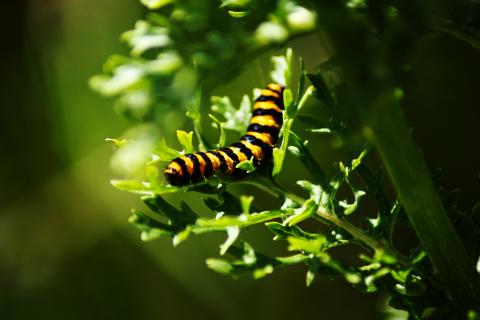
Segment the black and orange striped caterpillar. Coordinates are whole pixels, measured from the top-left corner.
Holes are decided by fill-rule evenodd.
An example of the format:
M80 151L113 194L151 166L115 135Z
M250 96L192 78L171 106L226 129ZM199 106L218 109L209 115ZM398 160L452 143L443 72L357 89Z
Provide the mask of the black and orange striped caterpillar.
M284 86L274 83L270 83L261 92L261 94L255 101L250 122L245 135L241 138L239 142L234 143L227 147L219 149L185 155L174 159L169 163L164 172L166 179L171 185L180 186L199 182L211 176L218 170L225 174L235 176L241 176L245 174L244 170L236 168L237 164L243 161L253 159L253 164L257 167L263 162L271 156L273 148L278 138L281 127L283 123L283 116L282 112L284 109L283 96Z

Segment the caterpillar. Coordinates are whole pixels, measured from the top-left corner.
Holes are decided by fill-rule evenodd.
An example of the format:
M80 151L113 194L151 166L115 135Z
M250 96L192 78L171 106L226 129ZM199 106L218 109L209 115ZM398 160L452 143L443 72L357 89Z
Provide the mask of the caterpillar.
M283 96L284 86L276 83L270 83L261 91L261 95L256 99L253 107L252 116L245 135L241 137L240 141L234 143L227 147L208 151L189 154L173 159L164 170L164 174L167 180L171 185L178 186L187 185L191 183L197 183L211 176L219 170L226 175L241 176L245 174L245 171L236 167L237 164L245 160L249 160L253 158L253 164L257 167L270 157L274 146L277 141L281 127L283 123L283 116L282 112L284 109Z

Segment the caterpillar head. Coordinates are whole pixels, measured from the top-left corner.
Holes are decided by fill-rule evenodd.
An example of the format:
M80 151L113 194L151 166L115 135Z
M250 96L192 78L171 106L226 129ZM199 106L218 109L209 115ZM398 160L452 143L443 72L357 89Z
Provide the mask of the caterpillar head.
M168 183L174 186L180 186L185 184L185 178L181 169L175 162L171 162L166 168L164 172L165 177Z

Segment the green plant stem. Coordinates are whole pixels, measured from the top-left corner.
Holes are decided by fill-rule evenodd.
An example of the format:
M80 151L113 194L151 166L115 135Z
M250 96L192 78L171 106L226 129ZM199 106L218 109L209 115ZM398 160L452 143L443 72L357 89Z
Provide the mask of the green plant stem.
M451 298L458 305L465 308L480 306L480 277L471 258L467 254L454 228L450 222L446 212L436 191L422 156L416 148L410 135L410 131L403 114L392 93L388 92L380 96L374 101L367 117L367 124L373 134L374 140L401 201L415 230L425 250L437 269L439 276Z
M321 222L327 221L346 231L356 240L370 248L375 252L378 250L382 250L386 253L395 256L398 262L406 267L410 264L404 258L398 255L387 245L380 242L368 236L359 228L347 221L328 211L323 208L319 208L316 213L318 217L322 219ZM286 190L276 183L275 181L265 178L264 180L267 184L256 181L248 181L244 182L254 185L267 192L278 197L283 196L287 197L301 205L307 200L297 195Z

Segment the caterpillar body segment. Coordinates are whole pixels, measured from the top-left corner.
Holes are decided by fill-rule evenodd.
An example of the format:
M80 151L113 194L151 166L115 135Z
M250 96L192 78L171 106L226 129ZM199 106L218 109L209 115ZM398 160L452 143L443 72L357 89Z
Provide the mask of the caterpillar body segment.
M270 157L274 146L278 139L279 133L283 123L283 112L284 108L283 97L284 86L274 83L270 83L261 92L261 94L255 101L250 122L245 134L239 141L234 143L227 147L208 151L189 154L174 159L169 163L164 172L166 179L171 185L180 186L199 182L211 176L219 171L227 175L238 176L244 175L246 171L236 168L237 164L243 161L253 159L253 164L258 167L265 160Z

